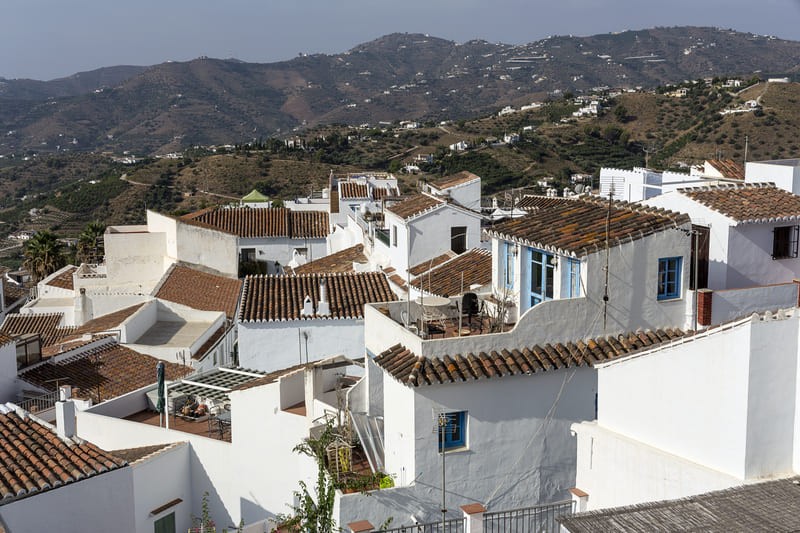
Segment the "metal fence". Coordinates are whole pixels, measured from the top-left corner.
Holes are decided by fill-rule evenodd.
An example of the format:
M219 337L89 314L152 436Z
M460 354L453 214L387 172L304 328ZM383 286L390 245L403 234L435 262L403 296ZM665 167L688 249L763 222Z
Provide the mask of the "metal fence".
M558 533L560 528L557 518L561 516L568 516L573 514L574 503L568 500L550 504L527 508L515 509L515 510L485 513L484 518L484 533Z
M375 228L375 238L387 246L390 246L390 239L389 230L377 228Z
M58 398L58 391L53 392L44 394L44 395L27 399L18 403L18 406L27 411L34 414L54 408L56 402Z
M457 519L446 520L444 524L444 529L441 521L432 523L418 524L407 526L403 526L394 528L382 529L379 531L386 533L464 533L465 520L461 518Z

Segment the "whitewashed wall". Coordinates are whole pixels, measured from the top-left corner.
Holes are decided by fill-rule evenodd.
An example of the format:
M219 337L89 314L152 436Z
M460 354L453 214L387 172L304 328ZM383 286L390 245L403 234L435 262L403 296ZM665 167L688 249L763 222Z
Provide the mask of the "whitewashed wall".
M481 181L478 180L474 182L456 186L448 189L449 194L451 199L457 202L463 206L480 213Z
M591 422L584 422L571 426L577 437L577 470L575 486L588 494L587 510L593 510L683 497L739 485L742 481L735 477L644 444Z
M747 162L745 166L745 182L749 183L766 182L773 182L778 187L793 193L794 194L800 194L800 167L796 160L778 160L775 161Z
M342 496L340 503L340 524L365 519L376 525L393 516L392 527L410 523L411 514L423 522L440 519L441 481L441 459L438 453L437 434L434 428L434 413L439 409L468 412L466 449L446 453L446 480L448 517L455 518L462 516L458 506L474 502L483 503L488 509L503 510L568 499L568 489L574 485L576 442L569 429L572 422L594 419L595 409L596 375L591 368L577 368L571 370L433 386L409 388L386 376L384 380L386 470L395 477L396 488L371 492L368 496L356 494ZM549 412L558 398L556 408Z
M166 270L165 259L167 245L165 232L152 231L154 232L122 233L108 232L104 233L105 257L108 280L116 285L139 284L145 287L152 287L158 282Z
M800 258L772 259L774 228L781 226L792 225L788 223L774 223L772 224L747 224L731 227L729 231L729 248L727 283L727 288L737 288L790 282L795 278L800 277Z
M84 533L88 531L106 532L111 531L135 531L134 514L132 504L134 497L131 468L124 467L113 471L104 473L23 499L0 506L0 515L7 530L16 533L38 533L54 531L66 533Z
M345 319L310 319L304 320L261 322L238 322L239 362L240 366L269 372L308 361L314 361L336 355L344 355L351 358L359 358L364 356L364 321Z
M13 402L17 402L18 387L17 380L16 345L13 341L0 345L0 403Z
M131 465L134 489L134 511L137 533L152 533L157 520L171 513L175 514L176 531L187 531L191 526L191 511L194 499L197 495L193 493L190 472L190 449L187 443L181 443L169 449L160 451L155 455L142 459ZM150 512L179 497L183 502L152 516Z
M800 286L795 282L781 284L761 286L739 289L731 289L712 292L712 307L711 324L720 324L756 312L761 312L769 310L783 309L795 306L798 301L798 290Z
M327 242L325 238L319 239L293 239L283 237L279 238L240 238L238 244L238 251L247 248L255 248L255 260L262 262L267 262L270 264L277 262L284 268L293 258L293 251L298 248L308 248L308 253L307 258L309 261L322 258L327 255ZM273 269L267 273L277 273Z

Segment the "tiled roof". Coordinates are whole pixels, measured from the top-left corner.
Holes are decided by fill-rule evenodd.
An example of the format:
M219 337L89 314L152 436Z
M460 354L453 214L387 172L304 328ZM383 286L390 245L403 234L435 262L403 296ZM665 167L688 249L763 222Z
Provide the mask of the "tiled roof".
M25 288L4 280L3 287L3 296L6 309L10 308L19 301L27 298L29 294L29 290Z
M82 335L66 335L58 340L53 344L42 347L42 355L44 359L70 351L77 350L101 339L111 337L111 333L104 335L90 335L86 337Z
M48 314L11 314L7 315L0 329L0 333L12 337L29 334L40 334L43 345L51 345L67 334L71 333L71 329L61 328L58 327L63 317L63 313L52 313Z
M263 376L239 385L234 388L234 390L244 390L273 383L277 381L281 377L289 374L301 369L305 368L308 364L299 364L271 372Z
M14 342L13 338L2 333L0 333L0 346L3 346L12 342Z
M225 325L220 326L192 356L192 359L197 360L202 360L209 350L216 344L219 339L223 337L226 331Z
M457 256L454 252L448 252L429 260L421 263L410 268L408 271L412 276L417 276Z
M118 328L125 320L131 316L140 308L145 304L143 302L93 319L86 322L75 330L74 335L94 334L113 330Z
M531 211L563 204L563 203L573 201L573 199L560 197L554 197L535 195L526 195L519 200L515 206L517 208Z
M73 266L68 268L58 275L49 280L46 284L55 287L62 288L70 290L74 290L73 279L73 274L78 268Z
M223 311L229 319L235 315L242 284L241 280L229 278L199 271L195 269L180 265L174 265L166 275L154 297L188 306L195 309L207 311Z
M0 505L14 500L30 496L117 469L126 465L124 461L88 442L77 439L62 440L56 433L53 427L27 416L21 416L15 412L0 415L0 488Z
M472 284L486 285L492 282L492 262L491 251L477 248L468 251L420 276L411 282L411 285L428 293L443 296L453 296L468 292Z
M425 194L420 193L409 197L400 202L386 208L386 210L396 215L405 220L412 218L417 215L434 209L446 203L442 200Z
M206 209L185 215L181 218L186 222L214 229L245 238L283 237L296 238L325 238L329 232L328 212L319 211L295 211L285 208L256 208L240 207L238 208L218 208Z
M373 187L372 192L373 200L378 201L384 198L399 195L399 190L395 187Z
M73 395L82 398L90 398L96 403L120 396L156 382L156 366L159 360L151 356L139 353L118 344L107 344L57 362L51 361L34 367L20 373L20 378L28 382L48 390L56 390L56 378L59 385L69 385L73 387ZM192 368L165 361L165 375L168 380L176 380L192 372Z
M245 279L242 300L239 313L239 320L243 322L293 320L308 318L333 318L338 319L363 318L363 308L365 303L392 301L396 299L384 274L375 272L366 273L314 273L295 276L287 275L269 275L249 276ZM330 307L330 315L307 317L301 315L305 295L311 296L315 312L319 298L320 283L321 279L326 279L327 297Z
M622 507L603 509L558 518L563 528L572 533L590 533L616 531L635 533L648 533L654 531L710 532L781 531L800 531L800 514L796 512L800 504L800 478L794 477L745 485L672 500L651 502Z
M365 263L368 261L364 253L364 248L362 244L354 246L312 261L298 267L293 270L294 274L305 274L315 272L353 272L353 263Z
M689 215L622 202L613 202L610 208L607 200L583 198L555 204L540 209L525 216L500 223L486 232L494 237L564 254L585 255L605 248L607 217L610 209L609 242L613 247L620 243L639 239L652 234L690 222Z
M468 171L463 171L444 177L432 183L438 189L442 190L469 183L480 179L480 177Z
M540 345L519 349L453 355L441 357L431 357L417 356L400 344L393 346L376 357L375 362L393 377L405 385L415 387L425 385L470 381L516 375L530 374L576 366L588 366L613 359L684 336L680 329L645 331L575 342Z
M712 159L707 162L720 173L724 178L733 179L744 181L745 177L745 172L744 165L733 160L728 159L722 160L716 159Z
M366 199L370 198L369 189L366 183L350 182L342 182L338 184L338 186L341 199Z
M774 184L723 184L709 187L687 188L679 189L680 192L689 198L740 223L767 222L786 220L792 220L800 218L800 197L773 185Z
M143 459L154 456L167 449L182 445L184 443L168 443L162 444L109 451L116 457L124 460L129 464L133 464Z

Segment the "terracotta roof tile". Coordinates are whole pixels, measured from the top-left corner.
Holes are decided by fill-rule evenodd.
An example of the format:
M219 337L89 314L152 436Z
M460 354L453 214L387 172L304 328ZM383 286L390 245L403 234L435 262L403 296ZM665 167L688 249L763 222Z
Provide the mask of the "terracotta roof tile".
M312 261L298 267L293 270L294 274L305 274L315 272L353 272L353 263L365 263L368 261L364 253L364 249L363 245L359 244L354 246Z
M378 201L388 197L399 196L399 190L395 187L373 187L372 192L373 200Z
M457 256L458 255L450 251L446 253L412 267L408 271L413 276L417 276Z
M519 200L515 207L526 210L532 211L544 208L548 208L556 205L560 205L566 202L574 201L572 199L560 197L554 197L535 195L526 195Z
M370 199L369 189L366 183L345 181L338 184L340 198L345 199Z
M51 425L45 424L26 415L22 416L15 412L0 415L0 505L85 479L126 466L124 461L88 442L77 439L62 440Z
M444 200L439 199L429 195L419 193L409 197L397 203L386 208L386 210L396 215L405 220L412 218L415 216L434 209L445 204Z
M140 308L145 304L143 302L93 319L86 322L74 331L74 335L95 334L113 330L118 328L125 320L131 316Z
M43 358L47 358L70 351L77 350L94 342L99 339L111 337L111 333L106 335L90 335L86 337L82 335L67 335L59 339L51 345L43 346L42 351Z
M631 353L685 336L684 332L678 329L668 329L644 332L635 332L612 337L599 338L586 341L540 345L526 348L454 355L439 357L418 356L400 344L393 346L376 357L375 362L393 377L405 385L416 387L426 385L470 381L541 372L576 366L590 366L596 363L611 360Z
M58 275L49 280L46 284L55 287L62 288L70 290L74 290L73 277L74 272L78 269L73 266L68 268Z
M115 343L104 345L57 362L52 360L21 372L19 378L47 390L56 390L56 378L60 385L72 385L74 397L91 398L93 402L98 403L128 393L156 382L156 366L159 360ZM175 380L191 373L192 368L165 361L165 371L167 380Z
M772 184L764 183L760 184L724 184L707 187L689 188L679 189L679 192L691 199L740 223L767 222L786 220L794 220L800 218L800 197L782 189L776 187Z
M3 287L3 293L4 303L7 310L18 302L27 299L29 294L29 290L25 288L4 280Z
M305 368L308 364L299 364L271 372L261 377L236 386L233 390L244 390L270 384L276 382L281 377L289 374L301 369Z
M181 265L175 265L167 274L155 295L158 298L188 306L195 309L207 311L223 311L229 319L234 317L242 286L241 280L229 278L207 273Z
M479 176L467 171L463 171L447 176L446 176L432 183L437 189L442 190L469 183L481 179Z
M611 209L609 241L613 247L622 242L633 241L658 232L690 223L689 215L622 202L613 202L609 209L608 200L581 197L541 208L525 216L500 223L486 232L494 237L561 253L582 256L605 248L607 214Z
M206 209L185 215L181 219L185 222L221 231L244 238L284 237L293 238L325 238L329 233L329 221L327 212L317 211L295 211L285 208L257 208L240 207L236 208L220 208Z
M303 319L308 318L331 318L338 319L363 318L363 308L365 303L392 301L396 299L384 274L373 272L366 273L314 273L295 276L287 275L269 275L249 276L245 279L242 300L239 312L239 320L243 322L253 322ZM305 296L311 296L315 312L319 298L320 283L321 279L326 279L327 293L331 315L325 316L302 317L301 313Z
M719 172L724 178L733 179L744 181L745 177L745 172L744 165L733 160L727 159L723 160L713 159L708 161L708 163Z
M490 250L480 249L472 249L445 263L433 269L429 272L420 274L416 279L412 281L411 285L428 293L443 296L456 296L469 291L472 284L486 285L492 282L492 259Z
M173 448L182 444L183 443L168 443L162 444L109 451L116 457L124 460L129 464L133 464L141 460L155 455L169 448Z
M0 334L12 337L16 337L21 335L38 334L41 336L43 346L52 345L65 336L71 334L74 328L61 328L59 325L63 318L63 313L51 313L49 314L11 314L7 315L0 329Z

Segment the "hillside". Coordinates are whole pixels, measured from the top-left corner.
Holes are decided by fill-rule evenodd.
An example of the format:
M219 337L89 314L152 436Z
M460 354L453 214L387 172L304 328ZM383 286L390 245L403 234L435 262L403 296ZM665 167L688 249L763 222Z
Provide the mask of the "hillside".
M65 149L162 154L192 146L247 142L322 124L375 124L406 119L437 120L475 117L510 105L519 105L569 92L581 92L604 87L651 87L714 75L797 74L800 43L712 28L679 27L642 30L587 37L554 37L520 46L473 41L461 44L428 36L412 34L392 34L358 46L343 54L301 56L289 61L267 64L246 63L234 60L199 59L182 63L166 63L142 70L138 67L118 67L48 82L25 80L0 80L0 130L8 133L0 140L0 155L32 150L41 153Z

